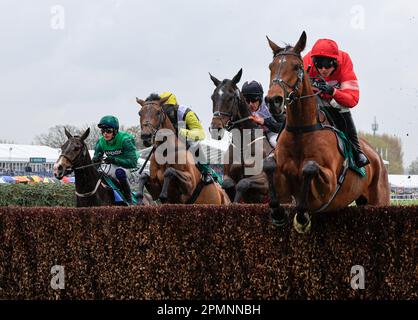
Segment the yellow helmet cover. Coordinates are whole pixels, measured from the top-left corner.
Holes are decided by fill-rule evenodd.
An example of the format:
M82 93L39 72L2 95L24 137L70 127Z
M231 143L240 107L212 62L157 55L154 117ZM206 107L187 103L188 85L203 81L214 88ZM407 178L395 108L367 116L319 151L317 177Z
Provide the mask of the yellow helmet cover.
M173 93L167 92L165 92L160 94L161 99L165 98L169 96L171 97L164 103L166 104L177 105L178 103L176 97Z

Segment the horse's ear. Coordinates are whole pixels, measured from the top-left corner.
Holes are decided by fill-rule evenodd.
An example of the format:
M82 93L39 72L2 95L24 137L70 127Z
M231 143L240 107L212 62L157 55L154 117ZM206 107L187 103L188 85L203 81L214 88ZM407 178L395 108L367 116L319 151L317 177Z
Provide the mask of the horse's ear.
M172 94L168 95L170 96L165 97L160 100L160 105L164 105L166 101L168 101Z
M232 81L235 85L238 84L239 80L240 81L242 74L242 67L234 77L232 80Z
M305 31L304 30L297 44L295 45L294 50L295 53L299 54L305 49L307 40L307 36Z
M136 102L142 106L144 106L145 102L145 101L136 97Z
M89 135L90 133L90 128L87 128L87 129L80 138L83 142Z
M217 79L217 78L213 76L209 73L210 77L210 78L216 87L218 87L218 86L221 82L221 81Z
M284 49L280 47L272 41L270 40L268 36L266 36L267 39L270 47L273 51L274 54L276 54Z
M69 131L64 127L64 131L66 136L67 136L68 139L71 139L73 137Z

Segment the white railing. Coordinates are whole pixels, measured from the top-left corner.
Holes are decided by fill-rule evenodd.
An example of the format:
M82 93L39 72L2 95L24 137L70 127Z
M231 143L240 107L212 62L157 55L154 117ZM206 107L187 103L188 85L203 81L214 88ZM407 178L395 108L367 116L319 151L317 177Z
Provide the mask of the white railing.
M406 194L391 194L391 200L405 201L410 200L417 200L418 198L418 193L410 193Z

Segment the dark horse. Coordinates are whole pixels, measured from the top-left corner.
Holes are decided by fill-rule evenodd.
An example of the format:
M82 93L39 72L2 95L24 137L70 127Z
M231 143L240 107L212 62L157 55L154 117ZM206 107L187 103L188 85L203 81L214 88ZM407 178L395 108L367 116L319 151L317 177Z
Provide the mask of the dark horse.
M62 179L65 175L74 171L75 177L75 184L77 200L76 207L103 206L107 206L114 205L114 191L102 181L103 172L101 175L96 168L97 164L93 164L85 141L90 132L89 128L80 136L73 136L65 128L65 133L68 139L61 147L62 152L60 156L54 164L54 174L57 179ZM150 200L146 196L144 203L149 204Z
M374 205L390 205L390 192L387 171L380 156L375 152L374 148L365 141L361 139L361 146L370 161L370 165L365 167L367 177L363 177L351 170L347 170L346 162L338 150L336 135L332 129L321 115L312 88L310 80L304 69L301 53L306 45L306 33L303 32L297 44L293 47L281 48L269 39L269 44L275 56L269 66L270 70L270 87L266 99L272 112L278 112L286 105L287 119L286 127L280 136L275 152L276 169L265 167L267 171L275 171L275 179L271 182L275 188L270 205L273 209L273 219L284 221L287 217L281 203L290 203L293 197L296 202L297 213L294 218L294 227L299 233L307 232L310 228L310 217L309 213L334 211L345 207L354 201L359 205L367 204ZM346 170L345 178L339 173Z
M252 148L251 153L253 151L262 153L262 157L260 157L260 168L262 169L262 160L270 154L273 149L265 136L261 136L262 141L257 145L254 133L256 128L262 130L258 125L248 118L251 114L249 107L244 97L237 86L242 76L242 68L231 80L227 79L221 81L210 74L210 77L216 87L211 97L213 105L213 116L210 129L213 139L222 139L226 130L237 129L234 134L238 134L242 138L238 140L239 146L231 143L225 156L226 160L224 166L224 180L223 187L234 202L239 202L242 200L247 203L258 203L265 202L269 195L269 185L265 172L261 171L259 174L251 175L245 175L244 169L255 165L244 163L243 148ZM234 151L240 154L240 161L234 161ZM246 135L250 135L246 145L243 137Z
M173 124L161 106L171 97L169 96L162 99L157 95L153 94L145 101L137 98L137 103L143 107L139 110L141 130L141 138L146 146L154 145L150 161L150 175L144 173L139 177L140 191L145 185L155 201L158 197L163 203L208 204L229 204L230 201L225 191L216 183L213 180L209 183L204 182L201 178L201 174L196 166L192 153L186 149L185 143L177 138ZM166 141L157 141L159 133Z

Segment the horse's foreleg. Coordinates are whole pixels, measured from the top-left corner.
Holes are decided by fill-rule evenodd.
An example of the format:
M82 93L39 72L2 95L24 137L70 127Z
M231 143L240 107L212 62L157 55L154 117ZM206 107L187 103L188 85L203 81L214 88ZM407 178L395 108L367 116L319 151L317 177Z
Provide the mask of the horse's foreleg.
M251 190L253 191L252 194L257 195L253 198L260 199L262 195L265 195L265 193L268 188L266 185L266 176L263 172L263 174L253 176L246 178L240 180L236 186L236 192L234 200L235 203L239 203L243 197L246 202L245 195Z
M139 176L138 183L139 187L139 191L137 195L137 203L141 205L142 203L143 205L144 193L145 184L149 183L148 182L150 177L149 176L147 173L143 173Z
M308 205L309 195L311 191L310 189L312 180L318 175L320 169L318 164L314 161L307 161L302 170L302 187L301 191L299 195L296 199L296 214L294 220L294 226L296 230L300 233L306 233L310 228L311 224L311 220L308 211Z
M174 169L171 167L169 167L165 170L164 175L164 179L162 188L159 198L162 203L164 203L167 201L168 197L168 187L171 181L174 177Z
M138 181L139 183L139 192L137 196L138 202L138 203L142 205L145 194L144 193L144 188L146 188L153 200L157 200L160 193L160 191L161 187L157 180L151 178L147 173L142 173L144 174L141 174ZM138 201L141 200L141 202Z
M230 199L234 199L236 192L236 185L233 179L230 177L226 175L224 175L222 186L222 187L225 191L229 197Z
M275 179L276 163L274 157L267 157L263 162L263 170L267 177L269 185L270 197L270 201L269 205L271 209L271 213L272 219L273 224L277 226L285 226L287 219L284 208L279 204L278 197L276 192L275 183L274 184Z
M162 202L166 202L168 198L168 187L170 183L173 178L177 179L178 183L178 188L181 194L187 196L187 197L191 196L192 192L194 189L190 173L174 169L173 167L170 167L165 170L164 174L164 178L162 190L159 197Z

